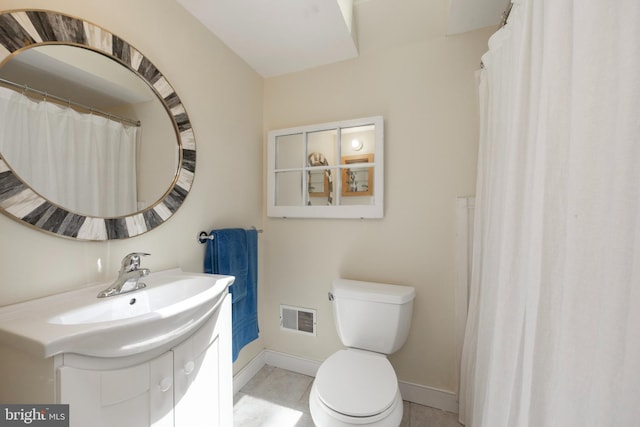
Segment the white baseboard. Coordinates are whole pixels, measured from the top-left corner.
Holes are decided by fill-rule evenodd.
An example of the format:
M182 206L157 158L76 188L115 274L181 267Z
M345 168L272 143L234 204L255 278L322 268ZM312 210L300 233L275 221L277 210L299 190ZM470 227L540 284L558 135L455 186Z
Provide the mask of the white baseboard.
M265 350L263 350L236 374L234 375L233 380L233 389L234 395L252 379L260 370L266 364L265 359Z
M403 400L404 400L454 413L458 413L458 404L457 395L453 392L449 391L403 381L399 381L399 387Z
M268 350L264 350L266 364L291 371L310 376L315 377L318 370L322 362L303 358L287 354Z
M235 375L233 380L234 388L234 393L236 393L249 382L263 366L268 365L315 377L317 371L322 362L307 359L283 353L268 350L264 350ZM458 411L457 395L453 392L422 385L401 381L399 381L399 387L403 400L455 413L459 412Z

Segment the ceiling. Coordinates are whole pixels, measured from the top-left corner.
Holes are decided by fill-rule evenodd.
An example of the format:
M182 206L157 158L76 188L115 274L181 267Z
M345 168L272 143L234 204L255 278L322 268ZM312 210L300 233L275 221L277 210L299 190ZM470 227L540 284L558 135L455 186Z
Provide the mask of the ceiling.
M146 83L120 64L102 55L87 49L80 49L74 46L55 44L26 49L4 64L0 70L0 77L36 90L45 91L51 95L102 110L107 110L124 105L141 103L154 100L155 96Z
M266 78L303 70L352 58L370 50L419 41L432 37L456 34L498 24L509 0L276 0L272 1L246 0L176 0L182 6L262 76Z
M469 31L498 24L509 0L225 0L176 0L264 78L272 77L349 59L373 51ZM16 56L1 69L0 77L37 89L47 87L50 94L105 110L117 105L143 102L153 97L147 86L138 82L122 67L106 71L110 62L100 55L94 55L100 62L94 62L91 57L78 57L85 49L66 49L62 46L46 46L55 52L47 53L43 50L31 49ZM41 86L46 79L51 79L50 83ZM126 81L126 89L120 89Z

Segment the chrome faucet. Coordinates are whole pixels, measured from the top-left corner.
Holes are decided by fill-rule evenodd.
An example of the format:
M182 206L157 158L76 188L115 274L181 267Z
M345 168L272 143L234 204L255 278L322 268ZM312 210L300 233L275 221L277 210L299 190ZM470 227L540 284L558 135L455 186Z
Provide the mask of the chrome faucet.
M137 290L146 287L146 284L138 281L143 277L148 276L150 270L146 268L140 268L142 256L148 256L151 254L145 253L130 253L123 258L118 277L109 287L101 291L97 296L99 298L109 297Z

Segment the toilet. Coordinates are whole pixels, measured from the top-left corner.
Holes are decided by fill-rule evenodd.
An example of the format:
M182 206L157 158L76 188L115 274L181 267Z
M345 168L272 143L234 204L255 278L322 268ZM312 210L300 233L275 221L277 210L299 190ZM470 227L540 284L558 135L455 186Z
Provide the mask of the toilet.
M340 279L334 279L328 298L333 302L333 311L337 332L346 349L339 350L327 358L318 369L309 397L310 412L316 427L372 426L377 427L396 427L400 425L403 412L403 404L395 372L386 355L394 353L405 343L409 332L415 294L414 287Z

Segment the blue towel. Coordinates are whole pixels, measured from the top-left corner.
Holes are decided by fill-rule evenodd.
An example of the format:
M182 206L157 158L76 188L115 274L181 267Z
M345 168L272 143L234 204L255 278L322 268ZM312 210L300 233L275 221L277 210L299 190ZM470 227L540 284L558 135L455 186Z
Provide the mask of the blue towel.
M230 275L235 276L235 280L230 289L232 296L233 361L235 361L241 349L250 342L258 338L257 301L257 230L231 229L211 230L214 239L207 241L205 256L204 269L206 273Z
M216 274L235 275L235 280L230 289L232 296L232 303L235 303L245 297L247 293L247 278L249 261L247 241L247 232L243 229L232 228L232 229L215 230L211 231L211 235L215 238L212 240L208 241L205 260L205 272L211 272Z

